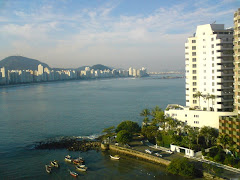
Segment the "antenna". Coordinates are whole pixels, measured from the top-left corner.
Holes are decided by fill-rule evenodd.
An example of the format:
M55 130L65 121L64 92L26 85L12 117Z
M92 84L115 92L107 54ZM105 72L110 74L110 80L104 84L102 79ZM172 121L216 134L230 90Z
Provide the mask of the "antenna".
M210 24L215 24L216 22L216 20L212 23Z

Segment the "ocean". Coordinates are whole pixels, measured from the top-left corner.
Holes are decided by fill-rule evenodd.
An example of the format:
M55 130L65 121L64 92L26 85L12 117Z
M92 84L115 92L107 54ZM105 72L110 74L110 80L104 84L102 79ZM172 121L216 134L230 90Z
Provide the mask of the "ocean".
M185 79L181 78L177 79L162 79L163 74L142 78L129 78L69 81L55 82L32 84L4 86L0 87L0 154L1 158L0 163L0 179L72 179L68 171L75 169L73 165L64 162L64 157L68 154L76 157L81 156L85 158L89 170L85 173L80 173L79 178L86 179L172 179L179 180L184 178L176 176L167 173L164 167L137 159L125 156L119 161L112 161L109 157L109 152L94 151L82 152L70 152L66 150L37 150L33 148L36 142L56 138L68 136L96 136L100 135L103 129L112 126L116 126L121 122L125 120L129 120L141 123L143 119L140 115L141 110L147 108L152 109L157 105L162 109L166 108L167 104L185 104ZM55 159L59 161L61 167L54 170L52 174L47 174L44 165Z

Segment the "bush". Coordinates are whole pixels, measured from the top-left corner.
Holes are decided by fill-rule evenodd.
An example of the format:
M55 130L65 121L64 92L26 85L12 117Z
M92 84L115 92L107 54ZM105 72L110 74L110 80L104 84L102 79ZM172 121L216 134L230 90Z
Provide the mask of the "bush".
M117 133L122 130L125 130L132 134L135 133L140 132L141 129L139 125L138 124L138 123L130 121L124 121L122 122L117 126L116 131Z
M218 162L222 162L221 163L225 160L225 157L223 153L219 153L218 151L217 155L214 156L214 160Z
M122 130L117 133L117 137L116 140L121 143L125 144L131 141L132 137L131 133L129 133L129 132L125 130Z
M188 161L188 159L184 158L180 158L178 159L174 159L167 168L167 171L173 174L182 176L190 178L199 177L203 176L202 175L202 173L198 170L197 170L193 164Z

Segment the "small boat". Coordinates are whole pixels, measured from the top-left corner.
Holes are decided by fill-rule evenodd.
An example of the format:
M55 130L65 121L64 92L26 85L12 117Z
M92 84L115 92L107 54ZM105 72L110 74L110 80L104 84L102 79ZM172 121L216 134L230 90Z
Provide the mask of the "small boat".
M110 158L115 160L119 160L120 159L119 155L115 155L115 156L110 155Z
M68 155L64 157L66 158L64 160L71 163L72 161L71 157L72 156Z
M58 168L59 166L58 162L55 160L50 162L51 166L56 167Z
M52 168L51 170L52 167L49 165L45 165L46 171L47 173L51 173Z
M72 171L70 171L70 175L74 176L72 177L77 177L78 175L76 172Z
M71 161L73 162L73 163L77 165L83 163L84 163L84 159L81 157L78 158Z
M76 168L78 171L85 171L83 172L87 171L87 167L84 165L77 165Z

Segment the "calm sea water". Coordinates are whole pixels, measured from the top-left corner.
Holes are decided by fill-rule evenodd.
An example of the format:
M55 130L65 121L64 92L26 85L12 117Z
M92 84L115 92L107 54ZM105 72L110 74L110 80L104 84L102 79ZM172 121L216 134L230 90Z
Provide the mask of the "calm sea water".
M101 152L91 151L82 153L76 152L69 152L66 150L39 150L31 149L35 142L52 138L64 136L86 136L100 134L103 129L110 126L115 126L124 120L131 120L141 123L142 119L139 114L143 108L153 108L157 105L164 109L168 104L173 103L185 104L184 79L159 79L157 75L145 78L109 79L101 80L79 81L71 81L36 84L16 86L0 87L0 94L0 179L72 179L68 172L69 169L74 170L74 166L64 163L63 159L65 155L70 154L73 156L83 156L89 169L88 173L80 174L79 178L88 179L151 179L155 178L172 179L182 179L168 174L163 167L128 157L124 157L119 161L112 161L109 159L108 152ZM55 171L50 175L46 173L44 165L55 159L60 160L61 169Z

